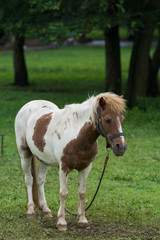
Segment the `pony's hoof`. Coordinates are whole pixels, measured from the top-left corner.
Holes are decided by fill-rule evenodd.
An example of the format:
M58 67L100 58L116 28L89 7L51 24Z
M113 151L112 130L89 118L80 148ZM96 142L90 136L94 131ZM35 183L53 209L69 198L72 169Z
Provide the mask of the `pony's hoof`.
M35 218L36 216L36 214L34 213L27 213L27 218Z
M51 213L52 212L43 212L43 217L48 218L52 218L53 217Z
M57 224L57 227L59 231L66 231L67 229L67 225Z
M89 224L86 222L79 222L78 224L78 228L89 228Z

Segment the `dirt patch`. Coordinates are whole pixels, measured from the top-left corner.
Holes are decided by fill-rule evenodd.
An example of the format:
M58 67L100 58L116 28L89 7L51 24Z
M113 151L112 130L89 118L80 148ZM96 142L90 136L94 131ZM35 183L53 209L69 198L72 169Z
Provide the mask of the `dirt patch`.
M64 233L57 230L55 225L48 225L48 221L44 222L46 223L43 222L43 228L47 228L49 230L47 236L49 238L53 237L57 239L124 239L128 238L135 239L154 239L152 238L160 239L160 229L146 228L134 226L127 226L122 224L116 223L115 224L103 223L95 222L90 224L90 226L86 229L82 229L78 228L75 222L68 222L68 230Z
M56 226L57 221L57 217L53 215L53 218L47 219L42 217L40 212L37 217L32 219L28 219L25 214L12 215L4 213L1 215L0 213L0 240L15 239L15 240L20 239L29 239L40 240L44 239L53 240L51 239L58 240L62 239L69 240L78 240L82 239L89 240L89 239L96 240L101 240L105 239L110 240L130 239L135 240L135 239L144 240L156 240L160 239L160 228L157 223L157 227L149 226L150 227L144 226L132 225L120 223L111 223L107 221L107 220L103 218L90 220L90 226L86 229L82 229L78 228L77 223L77 219L71 216L71 217L67 215L68 230L64 232L59 232Z

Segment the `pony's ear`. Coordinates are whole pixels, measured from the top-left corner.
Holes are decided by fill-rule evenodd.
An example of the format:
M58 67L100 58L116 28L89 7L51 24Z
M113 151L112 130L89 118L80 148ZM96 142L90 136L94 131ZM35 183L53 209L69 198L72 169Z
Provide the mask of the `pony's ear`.
M106 102L104 98L102 96L99 100L99 104L102 109L105 109L106 105Z

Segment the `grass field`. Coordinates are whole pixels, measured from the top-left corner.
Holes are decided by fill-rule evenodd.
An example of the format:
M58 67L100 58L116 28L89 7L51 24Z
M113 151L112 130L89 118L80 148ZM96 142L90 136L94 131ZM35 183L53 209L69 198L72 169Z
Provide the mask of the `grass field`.
M16 148L14 132L14 119L18 110L27 102L34 99L44 99L49 100L55 103L60 107L73 102L82 102L90 95L99 93L104 91L104 49L101 47L70 47L60 49L41 51L26 51L27 64L29 71L30 86L26 88L21 88L12 86L13 79L12 52L0 52L0 133L5 133L4 146L4 156L0 158L0 239L73 239L156 239L160 239L160 149L159 145L160 141L160 98L151 99L153 98L144 99L140 102L138 107L127 111L125 115L126 119L123 128L128 147L127 151L123 157L116 157L111 153L108 167L104 176L100 190L96 199L92 207L86 214L90 224L90 228L83 230L77 229L77 221L75 217L67 214L66 219L68 223L68 231L64 233L59 232L56 228L57 214L59 203L59 186L58 169L52 168L49 170L45 186L48 204L52 211L53 215L53 219L45 219L41 217L41 213L37 209L37 219L26 219L26 200L24 179L20 164L20 160ZM88 179L87 190L86 205L89 203L96 189L106 154L105 141L101 136L99 139L99 151ZM68 183L69 195L65 205L72 210L76 210L78 197L77 190L77 172L73 171L69 176L69 181ZM123 89L125 89L125 84L127 77L130 48L122 48L122 63Z

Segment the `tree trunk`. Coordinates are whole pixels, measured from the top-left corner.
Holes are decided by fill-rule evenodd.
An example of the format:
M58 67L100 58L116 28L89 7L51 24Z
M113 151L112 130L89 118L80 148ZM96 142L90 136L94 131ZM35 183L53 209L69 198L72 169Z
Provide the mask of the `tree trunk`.
M157 76L158 76L158 72L160 65L160 38L159 38L157 46L152 59L150 61L149 75L148 80L148 87L147 96L151 96L154 97L159 95L158 81Z
M117 25L109 30L108 32L107 29L104 33L105 37L105 51L106 67L105 65L106 73L106 80L105 78L106 86L106 91L110 91L115 93L117 94L121 94L121 68L120 51L119 30L119 26Z
M28 81L28 77L27 70L25 62L24 52L23 48L24 44L24 37L20 37L17 35L15 36L14 49L14 81L14 85L23 86L27 86L29 84Z
M149 53L152 41L153 32L154 28L152 27L146 27L145 29L136 31L134 37L134 43L130 62L129 75L126 95L128 102L128 107L132 107L137 104L137 97L142 96L144 96L143 97L147 95L148 82L149 66Z

